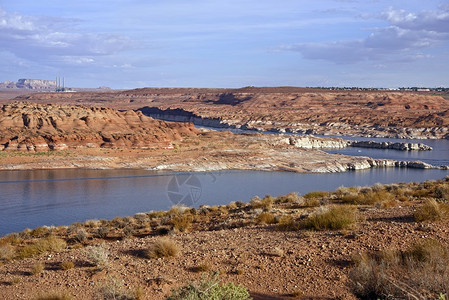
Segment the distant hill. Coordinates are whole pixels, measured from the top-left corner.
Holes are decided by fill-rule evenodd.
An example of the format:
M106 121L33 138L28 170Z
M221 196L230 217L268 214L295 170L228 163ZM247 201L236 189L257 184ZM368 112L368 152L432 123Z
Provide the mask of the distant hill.
M16 82L7 81L0 83L0 88L22 89L37 90L55 90L56 88L56 80L51 80L31 79L20 79Z

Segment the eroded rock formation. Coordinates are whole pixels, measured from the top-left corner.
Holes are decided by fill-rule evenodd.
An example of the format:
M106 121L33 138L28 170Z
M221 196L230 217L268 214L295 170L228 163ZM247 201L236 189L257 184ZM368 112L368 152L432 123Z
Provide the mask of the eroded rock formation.
M96 108L79 106L49 105L26 103L15 103L3 106L0 110L0 150L41 151L85 147L112 147L135 148L170 147L173 141L180 141L184 135L196 135L198 131L190 123L170 123L153 119L135 111L119 111L109 108Z

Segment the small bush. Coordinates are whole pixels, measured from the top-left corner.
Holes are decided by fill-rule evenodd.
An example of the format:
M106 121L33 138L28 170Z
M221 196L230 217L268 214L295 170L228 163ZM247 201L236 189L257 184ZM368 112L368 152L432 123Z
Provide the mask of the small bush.
M200 282L195 283L191 283L187 285L172 291L172 295L166 298L168 300L207 300L211 299L236 300L247 300L251 299L251 298L247 290L243 287L236 285L232 283L224 284L220 284L216 276L210 280L206 280L204 277Z
M74 299L70 294L62 292L51 292L47 294L42 294L36 297L35 299L38 300L72 300Z
M183 214L181 215L175 215L174 217L170 218L169 223L173 228L174 229L180 232L187 232L191 226L193 221L193 216L189 214Z
M344 229L349 227L354 224L357 220L357 209L351 206L342 205L340 206L333 206L328 209L314 215L310 216L301 222L300 227L305 229L324 230L335 230Z
M321 201L317 198L305 198L303 202L303 205L306 207L319 207L321 205Z
M169 239L165 238L159 238L154 242L146 252L146 257L154 259L158 258L171 257L177 256L179 252L179 247L176 243Z
M417 209L414 215L415 220L419 222L432 221L437 221L445 219L449 216L449 208L447 204L443 203L441 204L433 199L427 199L421 207Z
M108 277L106 281L101 284L100 285L99 291L105 300L106 299L113 299L124 300L133 299L125 288L122 280L112 277Z
M373 254L363 254L354 259L355 267L350 271L349 276L350 286L356 296L365 299L437 299L441 293L449 294L449 263L448 250L446 246L435 240L423 240L411 246L407 251L391 250Z
M202 272L207 272L211 270L211 265L207 263L203 263L201 264L200 264L192 268L192 271L195 272L199 273Z
M16 251L14 247L10 245L7 244L5 245L0 246L0 261L8 261L14 258L16 254Z
M35 242L24 247L19 250L16 256L21 259L26 258L32 257L48 252L59 252L66 248L67 245L65 241L61 239L54 236L50 236L45 238L40 239Z
M43 270L44 270L45 266L43 263L39 262L38 262L34 264L31 269L31 274L36 275L40 274Z
M262 199L261 199L258 197L257 196L252 198L250 202L250 204L252 209L262 209L266 211L270 210L275 200L276 199L269 195L267 195Z
M75 231L74 240L80 243L81 243L87 240L88 236L88 235L87 231L83 228L77 228Z
M256 220L258 224L274 224L276 221L275 217L272 213L266 212L262 212L257 216Z
M279 220L276 228L281 231L295 231L300 229L299 222L296 221L293 217L289 215L284 215L286 216L282 216Z
M61 269L66 271L67 270L74 268L74 263L71 261L63 261L61 264Z
M96 235L98 238L106 238L108 236L110 229L109 231L109 227L105 226L100 226L102 227L97 228Z
M285 194L287 195L278 196L275 201L277 203L298 203L301 199L301 198L298 194L291 192L293 193Z
M109 263L109 253L107 249L105 248L105 244L100 244L102 245L88 247L85 251L87 256L90 263L97 267L106 267Z
M324 198L329 196L329 192L321 191L313 191L308 193L303 196L306 199L323 198Z

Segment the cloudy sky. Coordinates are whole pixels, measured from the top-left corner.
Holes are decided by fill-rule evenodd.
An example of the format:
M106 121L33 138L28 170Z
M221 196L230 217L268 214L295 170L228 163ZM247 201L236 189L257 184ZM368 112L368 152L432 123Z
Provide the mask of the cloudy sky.
M240 87L249 85L260 86L352 86L375 87L420 86L449 86L449 1L423 0L246 0L81 0L71 1L49 0L0 0L0 81L28 78L50 79L64 75L69 86L80 87L109 86L113 88L132 88L149 86L168 87Z

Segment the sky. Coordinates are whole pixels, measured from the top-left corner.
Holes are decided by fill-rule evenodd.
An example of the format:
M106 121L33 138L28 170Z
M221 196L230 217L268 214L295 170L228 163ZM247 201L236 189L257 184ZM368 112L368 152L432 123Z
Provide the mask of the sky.
M68 87L93 87L106 86L117 89L148 87L215 87L219 88L251 86L326 86L395 87L420 86L432 87L449 86L449 1L425 0L277 0L102 0L61 1L57 0L0 0L0 81L29 78L54 80L56 76L64 77Z

